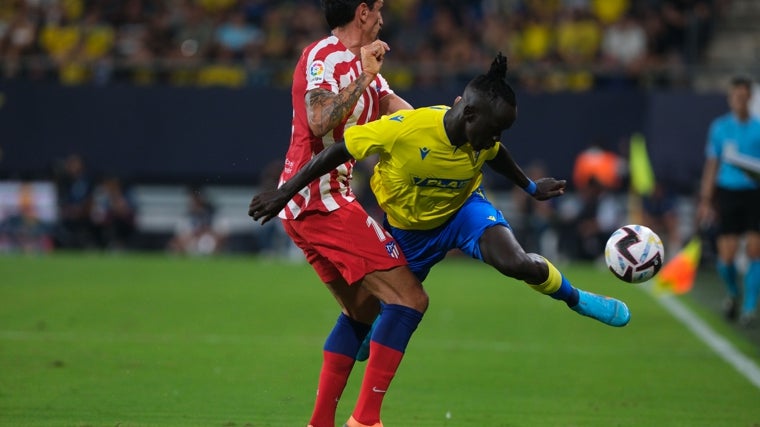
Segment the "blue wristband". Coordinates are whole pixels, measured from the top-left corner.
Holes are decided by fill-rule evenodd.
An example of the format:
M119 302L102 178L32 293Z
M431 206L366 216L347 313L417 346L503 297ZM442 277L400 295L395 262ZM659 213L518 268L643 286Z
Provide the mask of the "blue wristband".
M531 180L530 179L528 184L524 189L527 193L534 196L537 190L537 186L535 182Z

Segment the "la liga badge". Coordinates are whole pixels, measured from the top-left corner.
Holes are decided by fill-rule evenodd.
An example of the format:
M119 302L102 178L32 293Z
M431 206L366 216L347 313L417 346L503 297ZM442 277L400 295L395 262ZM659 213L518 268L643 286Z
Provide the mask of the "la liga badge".
M308 72L309 81L312 83L320 83L324 81L325 66L322 61L313 61L310 66Z

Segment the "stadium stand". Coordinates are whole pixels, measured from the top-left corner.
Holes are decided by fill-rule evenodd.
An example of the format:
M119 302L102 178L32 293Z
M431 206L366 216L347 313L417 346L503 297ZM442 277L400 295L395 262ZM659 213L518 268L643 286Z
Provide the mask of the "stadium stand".
M534 90L557 91L567 90L582 91L601 86L683 85L684 66L701 62L717 21L732 2L724 0L543 0L475 1L409 0L388 2L382 37L393 46L393 62L383 72L395 88L445 84L469 78L474 68L491 57L493 50L505 50L522 84ZM7 0L0 7L0 53L2 73L5 79L48 80L70 85L126 83L239 87L247 85L289 85L291 68L306 43L327 32L317 0L254 1L220 0L143 1L61 0L38 1ZM752 2L732 0L744 6Z
M454 88L490 59L494 50L504 50L509 57L516 89L528 94L605 91L623 89L682 88L715 89L728 68L752 69L758 57L756 22L760 9L754 0L396 0L387 2L382 37L393 47L391 58L383 72L396 90ZM140 88L144 86L255 89L277 87L287 91L293 66L305 42L317 38L327 31L317 0L9 0L0 2L0 83L27 87L80 86ZM137 206L138 248L161 249L174 232L187 204L186 187L157 176L156 182L141 182L133 188ZM237 186L238 182L203 187L217 208L214 227L229 233L228 250L256 250L255 234L261 230L243 214L255 187ZM51 176L23 176L32 179L47 179ZM0 108L7 93L0 92ZM499 197L505 207L509 197ZM252 177L262 171L251 170Z

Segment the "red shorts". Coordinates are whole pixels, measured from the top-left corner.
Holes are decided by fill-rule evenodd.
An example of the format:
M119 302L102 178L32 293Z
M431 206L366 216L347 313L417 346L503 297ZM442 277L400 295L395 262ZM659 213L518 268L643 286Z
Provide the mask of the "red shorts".
M358 202L352 202L334 211L328 212L312 212L304 214L293 220L282 220L285 230L295 244L303 250L307 260L324 282L331 282L342 277L350 284L356 283L369 273L391 269L395 267L407 265L406 260L397 243L383 227L370 217Z

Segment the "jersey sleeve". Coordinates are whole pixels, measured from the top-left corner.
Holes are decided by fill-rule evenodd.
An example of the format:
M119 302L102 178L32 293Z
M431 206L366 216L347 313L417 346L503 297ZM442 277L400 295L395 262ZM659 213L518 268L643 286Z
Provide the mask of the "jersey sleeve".
M390 87L388 83L380 73L376 75L377 86L377 90L379 99L381 99L386 96L394 93Z
M335 76L335 62L327 59L324 49L314 52L313 50L307 58L305 65L307 86L306 87L307 92L314 89L319 88L327 90L335 93L339 93L339 86Z
M373 154L389 153L397 137L400 127L398 122L390 119L395 116L384 116L380 119L361 125L353 126L345 131L344 136L346 147L354 159L361 160Z

